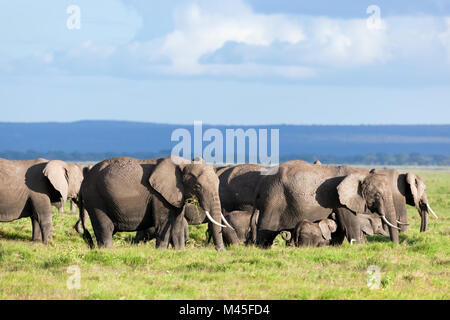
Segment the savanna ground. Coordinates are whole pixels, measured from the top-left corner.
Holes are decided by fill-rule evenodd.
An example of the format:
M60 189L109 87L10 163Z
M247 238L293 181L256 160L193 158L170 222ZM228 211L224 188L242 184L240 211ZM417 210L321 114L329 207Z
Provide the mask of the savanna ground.
M450 172L427 171L419 174L426 182L428 198L439 219L435 219L430 215L428 232L419 233L420 218L415 208L408 207L410 226L409 233L401 234L399 246L380 236L369 237L369 244L351 245L346 242L342 247L308 248L286 248L278 237L275 246L269 250L241 246L229 248L226 252L216 252L212 246L205 247L205 226L190 226L190 237L185 250L156 250L153 242L136 246L131 244L133 233L123 233L114 235L114 250L90 250L72 227L77 219L77 214L69 213L68 206L63 214L53 210L54 235L53 243L48 246L31 242L31 223L29 219L0 224L0 299L276 299L450 299L450 252L449 248L450 224ZM380 268L380 289L369 289L367 282L369 277L368 268L374 265ZM79 289L71 287L76 267L80 270L81 280Z

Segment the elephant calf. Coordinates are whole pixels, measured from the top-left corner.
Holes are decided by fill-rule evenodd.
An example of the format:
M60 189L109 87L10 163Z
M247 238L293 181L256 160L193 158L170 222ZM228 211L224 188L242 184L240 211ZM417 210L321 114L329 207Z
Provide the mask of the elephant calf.
M294 230L291 241L294 245L298 247L303 246L309 246L318 247L330 245L332 239L332 235L337 229L337 225L335 221L331 219L324 219L319 222L315 223L305 220L298 223Z
M137 244L141 242L145 243L152 240L157 238L157 234L155 226L147 229L140 231L137 232L135 238L133 239L133 243ZM183 218L184 231L185 239L185 243L186 243L189 236L189 231L187 219ZM174 246L173 242L171 240L171 245Z
M236 211L228 212L224 213L224 216L233 229L229 228L223 228L222 231L223 241L226 246L232 245L236 245L246 242L249 237L249 230L252 230L252 232L256 232L256 223L259 215L259 211L256 211L254 216L252 220L252 212L247 211L243 210L234 210ZM210 241L210 235L208 241Z
M338 210L339 213L336 215L338 224L339 225L337 234L341 235L340 243L344 240L346 234L347 236L347 240L351 243L355 242L358 243L363 243L367 242L366 235L371 235L377 234L389 237L389 231L385 230L383 226L382 222L378 215L370 213L358 214L356 216L350 213L345 210L342 211Z

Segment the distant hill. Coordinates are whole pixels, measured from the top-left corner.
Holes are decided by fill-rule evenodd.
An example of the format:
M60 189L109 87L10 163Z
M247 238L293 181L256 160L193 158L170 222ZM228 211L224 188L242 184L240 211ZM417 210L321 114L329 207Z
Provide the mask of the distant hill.
M26 153L42 155L52 152L77 155L81 158L86 158L85 154L106 154L115 155L119 154L128 155L138 154L145 155L167 154L177 142L171 142L171 134L175 129L184 128L193 133L193 125L177 125L114 121L81 121L70 123L0 123L0 156L14 154L18 157ZM381 126L374 125L368 126L324 126L314 125L310 126L290 125L250 126L212 126L204 124L203 132L210 128L216 128L225 134L225 129L268 129L270 138L270 129L279 129L280 139L280 158L285 159L299 155L306 155L320 157L352 157L372 154L397 155L403 155L418 154L426 156L450 157L450 125L397 125Z

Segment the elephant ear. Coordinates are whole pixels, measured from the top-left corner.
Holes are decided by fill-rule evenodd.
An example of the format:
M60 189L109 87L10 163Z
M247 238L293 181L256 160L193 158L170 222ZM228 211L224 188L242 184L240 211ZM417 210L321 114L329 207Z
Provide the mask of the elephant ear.
M371 236L374 235L374 230L371 219L367 217L361 217L361 230L366 234Z
M182 174L180 166L182 162L172 160L172 158L166 158L159 163L154 170L150 176L149 179L150 186L154 189L168 202L172 205L178 208L182 208L184 204L184 188L182 182Z
M361 213L365 211L366 202L365 201L361 194L361 184L365 177L364 175L358 174L350 174L338 185L337 190L339 197L340 203L348 208L352 211L356 213Z
M327 219L328 226L331 232L332 233L336 232L337 228L337 225L335 221L331 219Z
M426 187L422 180L412 173L408 173L406 177L406 180L410 187L410 191L413 197L416 208L419 208L419 202L422 196L425 191Z
M67 201L69 185L68 182L68 173L66 168L64 162L57 160L53 160L48 162L43 171L44 176L48 179L55 190L59 192L61 196L61 200L63 203Z
M325 220L321 220L319 223L319 227L322 233L323 238L326 240L331 240L331 233L335 231L336 231L336 229L332 230L333 226L327 219ZM331 221L336 225L334 222L335 221L329 220ZM337 229L337 226L336 227Z
M83 165L82 170L83 177L86 177L89 172L92 168L94 166L84 166Z

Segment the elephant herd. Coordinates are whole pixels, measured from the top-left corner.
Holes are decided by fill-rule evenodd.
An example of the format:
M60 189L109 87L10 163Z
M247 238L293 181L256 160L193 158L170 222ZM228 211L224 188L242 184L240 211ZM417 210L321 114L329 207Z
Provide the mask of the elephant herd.
M104 160L90 168L57 160L38 159L27 161L13 161L0 159L0 222L7 222L26 217L31 217L33 241L41 241L46 244L52 235L52 205L59 208L68 200L75 202L79 208L80 215L76 227L90 247L95 247L92 237L85 225L90 218L98 247L112 247L112 238L115 233L137 231L134 243L156 239L156 247L164 249L170 245L175 249L183 249L189 235L188 226L208 223L208 232L217 250L224 250L225 246L243 243L265 248L271 247L276 236L280 234L289 246L313 246L340 245L346 238L349 242L364 243L367 235L382 234L395 243L399 243L399 233L408 231L408 218L406 205L415 206L421 218L420 231L426 232L429 212L435 215L430 206L425 192L426 186L421 178L412 173L401 173L396 170L369 170L347 166L322 165L319 161L313 164L298 160L289 161L274 167L251 164L232 165L215 168L199 158L191 161L176 157L145 160L122 157Z

